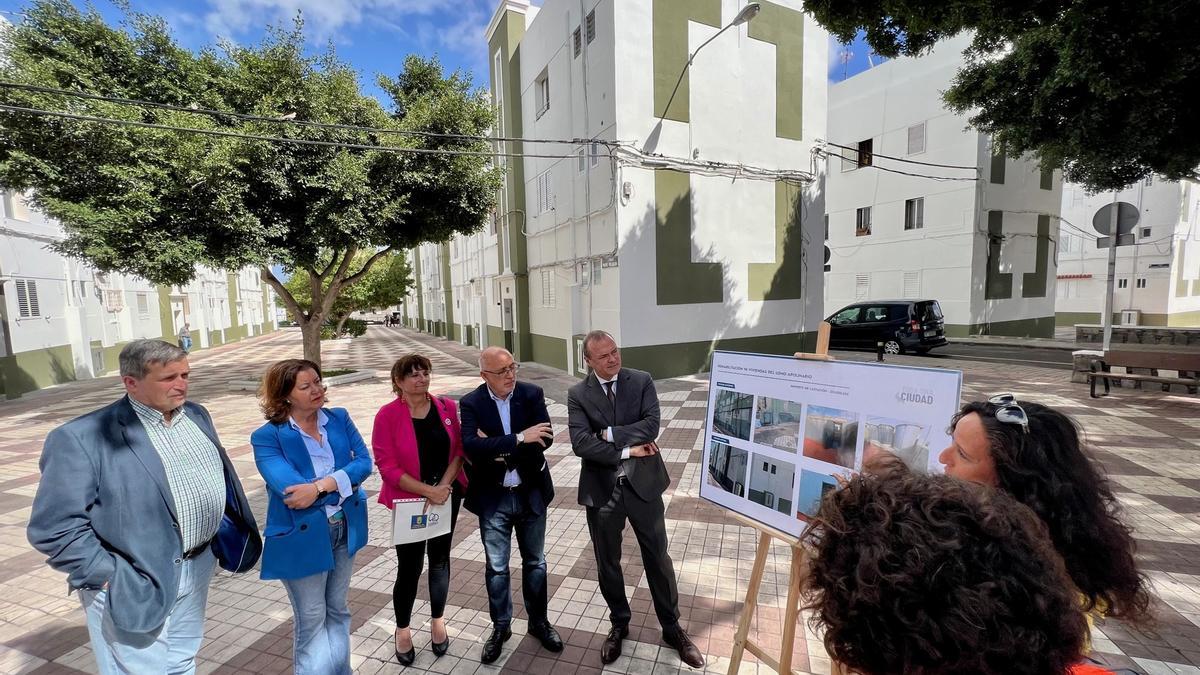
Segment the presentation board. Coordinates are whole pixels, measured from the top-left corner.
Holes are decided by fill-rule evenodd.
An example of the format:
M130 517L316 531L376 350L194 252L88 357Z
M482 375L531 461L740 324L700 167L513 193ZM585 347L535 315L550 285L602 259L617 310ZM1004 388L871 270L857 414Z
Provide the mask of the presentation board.
M800 535L806 517L814 514L822 496L837 486L836 475L850 476L876 453L887 452L896 455L910 467L923 472L942 472L937 456L951 441L946 429L959 407L962 378L961 371L845 361L806 360L783 356L718 351L713 353L700 496L788 534Z

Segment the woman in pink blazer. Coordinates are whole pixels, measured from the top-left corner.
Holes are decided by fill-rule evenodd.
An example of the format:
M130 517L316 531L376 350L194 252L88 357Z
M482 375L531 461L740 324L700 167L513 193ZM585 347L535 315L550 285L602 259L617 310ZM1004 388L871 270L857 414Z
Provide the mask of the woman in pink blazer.
M397 360L391 370L392 386L398 397L380 409L375 417L372 440L376 464L382 479L379 502L391 509L395 499L423 498L438 506L451 499L452 512L451 533L430 540L396 546L399 565L392 595L396 621L395 646L397 658L402 665L411 665L416 657L409 625L426 550L429 560L429 589L431 609L432 650L437 658L448 652L449 640L443 616L449 585L449 560L453 531L467 479L461 469L464 461L459 420L455 403L448 398L431 396L428 392L431 374L431 362L423 356L412 353Z

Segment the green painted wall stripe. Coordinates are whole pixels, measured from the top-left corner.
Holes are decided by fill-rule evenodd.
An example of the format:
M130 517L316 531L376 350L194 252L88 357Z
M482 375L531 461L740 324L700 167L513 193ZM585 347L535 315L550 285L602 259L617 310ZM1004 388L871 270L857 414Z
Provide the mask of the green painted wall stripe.
M1036 256L1036 267L1034 272L1023 274L1022 283L1022 298L1044 298L1047 294L1049 261L1050 257L1050 217L1046 215L1038 215L1037 223Z
M454 323L454 306L453 289L451 284L450 253L450 247L448 242L440 244L441 268L443 295L443 304L445 308L445 320L448 325L453 327ZM452 340L458 340L454 337L455 332L451 327L449 334Z
M1017 337L1054 337L1054 331L1056 320L1055 316L1005 321L976 323L968 325L960 324L945 324L945 332L948 337L968 337L974 335L995 335Z
M501 327L488 324L486 327L487 337L487 343L485 346L505 346L504 331Z
M689 88L690 74L684 70L690 54L688 21L693 21L717 28L721 27L721 0L653 0L652 13L653 66L654 72L654 114L656 118L664 118L682 122L690 121L689 100ZM673 99L670 98L678 83L678 88ZM670 110L665 110L670 99Z
M748 271L748 300L783 300L803 298L803 243L801 213L799 202L803 197L801 188L783 181L777 181L775 185L775 261L771 263L750 263Z
M675 171L660 170L655 172L656 227L656 277L657 305L705 303L718 303L723 301L723 278L721 264L709 262L693 263L692 216L690 178L688 174Z
M22 352L0 358L0 367L3 371L4 395L11 400L23 394L56 384L74 381L77 377L75 369L73 351L69 344Z
M1176 271L1176 280L1175 297L1186 297L1188 293L1188 283L1185 279L1185 273L1183 268L1184 254L1183 246L1179 246L1175 255L1174 267Z
M531 333L531 343L532 359L536 362L566 371L568 367L568 343L565 339Z
M776 137L802 140L802 95L804 56L804 13L773 3L760 0L760 14L748 24L748 36L776 45Z
M727 339L634 347L621 347L623 365L648 371L656 378L673 377L704 372L709 368L713 350L724 350L768 354L792 355L797 351L810 351L815 348L816 336L814 332Z
M423 300L424 289L422 285L424 282L422 275L420 250L417 246L413 251L414 277L418 283L416 296L417 298L417 319L419 327L423 327L425 323Z
M162 339L177 345L176 333L173 321L173 314L171 308L170 287L158 284L157 290Z
M1000 254L1003 241L1003 211L988 211L988 245L985 291L985 298L989 300L996 299L1007 299L1012 298L1012 273L1000 273Z

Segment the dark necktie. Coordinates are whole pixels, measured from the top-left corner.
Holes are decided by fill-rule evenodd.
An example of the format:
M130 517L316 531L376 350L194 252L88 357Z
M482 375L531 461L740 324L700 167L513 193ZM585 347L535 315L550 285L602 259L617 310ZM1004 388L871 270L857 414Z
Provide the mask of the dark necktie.
M604 383L604 384L609 401L612 406L614 414L615 416L616 408L616 404L614 386L614 381L610 381Z

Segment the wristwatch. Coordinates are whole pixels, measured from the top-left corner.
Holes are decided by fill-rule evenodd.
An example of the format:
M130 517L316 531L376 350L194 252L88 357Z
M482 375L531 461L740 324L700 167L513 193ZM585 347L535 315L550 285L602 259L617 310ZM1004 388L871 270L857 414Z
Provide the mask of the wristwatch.
M317 489L318 491L316 499L320 499L324 497L324 496L328 494L328 491L322 488L320 484L319 479L312 482Z

